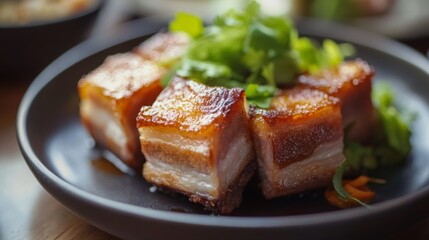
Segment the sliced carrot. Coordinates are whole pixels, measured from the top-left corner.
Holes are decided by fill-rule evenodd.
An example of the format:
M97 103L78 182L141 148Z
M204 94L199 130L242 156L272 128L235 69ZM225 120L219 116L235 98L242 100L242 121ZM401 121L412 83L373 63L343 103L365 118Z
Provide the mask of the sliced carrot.
M327 199L328 202L333 205L342 208L348 208L353 206L356 204L347 199L341 199L338 195L333 188L329 190L326 190L324 195L325 199Z
M353 187L353 186L349 184L345 184L344 188L351 196L365 202L369 201L373 199L375 195L376 194L369 189L367 187L366 189L362 187L360 188Z
M360 176L355 179L348 182L348 184L352 186L353 187L357 188L366 186L367 185L369 181L369 177L364 175L362 175Z
M372 191L367 185L370 179L369 177L363 175L351 180L343 180L343 185L345 190L349 193L351 197L355 198L363 202L369 202L374 199L376 193ZM333 205L342 208L347 208L360 205L359 203L352 199L344 199L339 196L332 186L326 190L324 195L328 202Z

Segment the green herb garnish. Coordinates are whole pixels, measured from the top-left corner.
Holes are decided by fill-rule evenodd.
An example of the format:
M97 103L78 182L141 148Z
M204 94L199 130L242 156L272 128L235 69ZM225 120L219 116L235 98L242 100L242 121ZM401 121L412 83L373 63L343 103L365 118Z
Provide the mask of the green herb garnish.
M372 92L372 100L375 106L378 121L377 126L378 132L376 132L373 140L369 146L363 144L346 140L344 152L350 169L355 171L370 170L374 170L382 166L386 167L390 166L394 166L404 162L411 149L411 145L410 141L411 135L410 124L415 115L409 116L409 114L402 112L394 105L394 93L392 87L386 82L374 84Z
M352 199L342 186L342 181L344 172L351 171L358 172L370 170L374 170L380 167L384 167L393 166L404 162L411 149L410 137L411 137L410 123L415 116L409 116L401 112L394 105L394 93L392 87L386 83L380 83L374 85L372 93L372 100L376 109L378 117L378 125L379 132L377 132L373 142L368 146L356 142L345 140L344 152L346 159L337 169L333 181L334 187L338 195L343 199L350 199L357 201L359 199ZM361 202L358 202L362 205L367 205Z
M330 40L325 40L321 46L307 38L299 37L290 19L283 17L266 16L261 13L259 4L252 0L243 11L232 9L217 17L212 25L202 28L202 21L197 21L198 17L183 13L179 13L174 21L170 22L170 31L187 33L193 38L175 74L212 86L240 87L246 90L246 96L249 102L260 107L267 107L278 86L292 85L297 75L306 72L312 73L326 67L334 66L342 62L345 56L342 50L346 49L350 54L350 45L343 47Z
M333 178L333 185L335 190L340 198L344 200L352 200L358 203L363 206L368 207L366 208L371 208L370 206L356 198L350 195L344 188L342 180L343 180L343 176L345 172L348 167L347 165L347 161L343 161L341 165L337 168L335 174Z
M203 22L200 18L188 13L184 12L180 12L176 14L176 18L169 24L169 30L172 32L184 32L188 34L190 36L194 38L199 36L203 33L204 29Z
M393 90L390 85L385 82L383 83L379 83L374 86L372 95L373 101L378 111L378 115L382 129L382 130L379 134L379 138L385 142L386 147L399 154L399 157L403 158L410 152L411 148L410 138L411 136L411 131L409 125L410 122L405 120L408 119L412 120L413 117L409 117L405 115L400 113L399 109L394 106L394 95Z

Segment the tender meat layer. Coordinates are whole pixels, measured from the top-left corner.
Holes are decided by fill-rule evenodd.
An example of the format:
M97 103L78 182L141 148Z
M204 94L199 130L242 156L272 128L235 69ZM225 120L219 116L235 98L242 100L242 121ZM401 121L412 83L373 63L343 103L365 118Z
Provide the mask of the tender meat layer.
M331 181L336 167L345 159L342 152L343 146L343 136L341 112L338 100L320 91L299 87L290 90L286 90L272 100L269 110L251 108L251 121L254 141L258 158L259 172L261 179L262 192L267 199L300 192L318 187L324 186Z
M205 155L188 150L184 150L181 145L170 144L166 142L162 143L153 138L149 138L142 129L141 134L144 138L142 148L145 153L147 161L144 167L143 174L146 179L156 185L175 189L188 195L200 196L209 200L215 200L226 193L223 191L229 188L238 173L243 171L249 161L253 158L253 154L248 154L254 150L250 148L253 146L247 142L245 138L239 137L230 142L231 146L227 150L225 157L221 159L217 165L212 167L202 166L199 160L211 160L210 151ZM176 154L172 154L169 150L177 150ZM168 155L162 150L167 149ZM185 148L190 149L189 144ZM156 153L153 148L157 149ZM188 153L189 159L186 158ZM235 160L240 159L240 161Z
M143 158L140 150L138 136L135 119L142 105L151 105L162 89L160 79L164 71L154 63L144 60L136 54L128 53L126 54L118 54L107 58L102 65L84 77L79 81L78 88L80 99L80 114L83 123L97 143L101 144L111 151L127 164L134 168L142 168Z
M242 189L250 178L254 169L254 151L250 131L244 89L228 89L220 87L209 87L192 81L176 78L159 96L152 106L143 107L137 119L137 124L140 134L141 149L147 160L144 166L143 175L146 180L158 186L177 191L189 196L191 201L197 202L218 213L227 214L240 205ZM240 185L234 186L238 181Z
M322 144L315 149L312 155L307 158L289 165L287 167L281 168L275 165L263 164L265 171L260 170L261 182L261 188L265 197L269 199L281 196L289 195L303 192L310 189L314 189L320 187L328 186L331 182L336 169L344 159L342 148L342 139L330 143Z
M375 119L375 114L371 99L372 79L375 73L373 68L364 61L360 59L346 62L334 68L324 70L316 74L310 75L303 75L298 78L298 84L320 90L340 100L341 108L343 119L343 126L350 128L347 137L354 140L365 141L370 137Z

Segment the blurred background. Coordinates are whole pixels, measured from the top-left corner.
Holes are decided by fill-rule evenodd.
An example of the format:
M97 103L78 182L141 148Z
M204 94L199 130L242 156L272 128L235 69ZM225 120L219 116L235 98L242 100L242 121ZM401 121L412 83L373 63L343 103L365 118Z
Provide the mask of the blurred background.
M69 49L88 38L107 38L115 36L125 23L135 19L146 18L167 21L173 17L177 11L187 11L202 17L209 22L215 15L232 7L241 8L248 0L79 0L0 0L0 185L0 239L54 239L58 237L62 239L109 239L114 238L84 222L69 212L43 190L26 165L19 150L15 135L16 115L20 100L31 81L50 63ZM334 21L375 32L402 42L426 55L429 48L429 0L257 0L265 13L277 15L290 15L296 20L305 17L317 18ZM416 225L394 238L401 239L428 227L429 219ZM425 231L418 239L428 239L429 232Z
M316 18L333 21L374 32L400 41L427 55L429 48L429 0L257 0L266 14L281 15L288 15L297 21L301 18ZM159 0L155 1L149 0L127 0L125 1L110 1L99 21L96 30L97 34L101 32L112 32L112 27L117 23L122 23L131 19L148 17L158 19L166 22L173 18L178 11L185 11L193 13L203 18L209 22L218 14L223 12L230 8L242 8L249 0Z
M413 39L429 35L429 27L426 26L429 22L429 1L425 0L257 0L260 4L263 11L268 14L281 15L288 15L298 19L301 17L307 17L320 18L340 22L373 31L397 39ZM203 17L208 21L218 14L232 7L242 7L249 1L245 0L160 0L156 1L144 0L129 0L122 3L127 9L129 13L134 14L163 16L168 19L172 17L179 10L188 11Z
M0 70L0 77L23 79L32 79L47 65L57 57L68 49L87 38L93 36L114 34L115 30L128 21L137 18L149 18L167 22L179 11L185 11L193 13L202 17L209 23L216 15L230 8L242 8L249 0L125 0L121 1L107 0L0 0ZM303 17L318 18L331 21L335 21L372 31L402 41L425 54L429 47L429 26L429 0L257 0L260 4L263 11L267 14L292 16L297 21Z
M349 24L375 31L388 36L396 38L409 38L418 37L429 33L429 28L424 24L429 22L429 1L425 0L257 0L265 13L277 15L289 15L296 18L303 17L314 17L343 22ZM205 19L210 20L215 15L232 7L241 7L245 5L248 0L219 0L215 1L211 0L161 0L157 1L143 0L133 0L123 3L127 5L130 12L137 10L140 14L149 15L166 15L168 18L174 15L177 10L185 10L204 17Z

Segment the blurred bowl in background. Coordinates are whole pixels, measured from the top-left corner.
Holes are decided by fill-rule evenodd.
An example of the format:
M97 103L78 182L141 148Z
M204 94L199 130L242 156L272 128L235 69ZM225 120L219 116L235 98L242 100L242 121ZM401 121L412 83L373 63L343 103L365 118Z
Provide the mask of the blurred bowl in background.
M141 15L157 18L161 21L169 21L175 16L177 12L183 11L197 15L205 20L205 21L210 22L214 17L223 12L231 8L236 8L241 9L249 1L245 0L214 0L159 0L155 1L151 0L128 0L127 3L130 12L134 12Z
M283 0L291 3L291 10L294 16L303 16L317 18L322 18L328 20L339 21L343 23L381 34L393 38L400 40L404 40L420 38L429 36L429 28L426 26L429 22L429 0ZM272 4L282 0L259 0L264 6L271 2L275 11L279 11L279 4Z
M95 0L93 3L71 15L59 17L52 19L29 21L24 23L20 22L12 23L8 22L0 23L0 81L25 81L33 78L46 66L57 57L70 48L88 37L93 26L101 9L105 4L106 0Z

